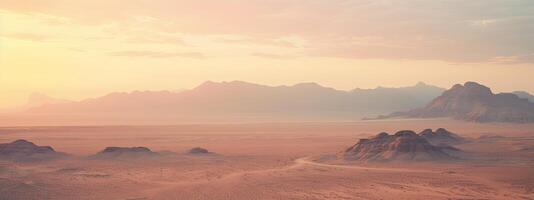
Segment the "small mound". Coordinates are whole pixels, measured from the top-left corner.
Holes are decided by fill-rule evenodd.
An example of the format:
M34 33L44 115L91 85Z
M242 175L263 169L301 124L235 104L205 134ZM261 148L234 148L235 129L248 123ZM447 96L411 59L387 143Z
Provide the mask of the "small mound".
M467 139L462 137L443 128L439 128L434 133L432 129L426 129L419 133L419 135L429 141L431 144L436 145L451 145L464 143L468 141Z
M191 149L188 151L188 154L198 155L201 154L210 154L210 152L206 149L200 147L196 147Z
M106 147L105 149L93 156L94 158L111 159L127 159L148 158L158 156L159 156L159 154L150 150L149 148L145 147Z
M370 161L391 161L395 160L402 161L431 160L449 160L454 158L446 153L444 147L437 146L433 145L423 137L410 130L403 130L405 131L400 131L392 135L385 133L381 133L374 137L367 139L362 139L355 145L349 148L341 154L342 158L347 160Z
M0 159L6 160L21 161L32 161L45 160L56 159L65 156L66 154L55 151L52 147L48 146L38 146L33 143L26 140L20 139L10 143L6 143L0 144Z

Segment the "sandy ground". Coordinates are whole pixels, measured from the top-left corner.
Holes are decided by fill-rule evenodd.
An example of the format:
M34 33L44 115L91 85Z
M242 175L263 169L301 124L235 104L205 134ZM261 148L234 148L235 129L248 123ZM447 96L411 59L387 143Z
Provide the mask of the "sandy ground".
M16 139L27 139L39 145L50 145L58 151L73 154L72 158L62 160L36 163L17 163L0 161L0 199L186 199L534 199L534 125L500 124L476 124L444 120L401 120L336 123L241 124L211 125L72 127L0 127L0 143L9 142ZM387 163L354 163L332 162L320 158L325 155L332 155L352 145L360 138L370 136L382 131L394 132L403 129L419 130L443 127L463 136L473 138L473 142L457 146L467 152L465 160L451 162ZM156 151L167 150L180 153L199 145L219 154L210 156L195 156L185 155L139 160L94 160L86 158L108 146L146 146ZM482 135L505 136L483 139L475 139Z

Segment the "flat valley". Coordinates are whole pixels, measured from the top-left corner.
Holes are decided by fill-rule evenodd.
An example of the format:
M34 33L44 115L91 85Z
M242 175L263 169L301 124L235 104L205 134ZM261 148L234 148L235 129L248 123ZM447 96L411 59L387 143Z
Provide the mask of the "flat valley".
M247 199L534 199L534 124L511 124L493 123L481 124L441 119L410 120L406 119L350 122L227 124L200 124L165 126L88 126L6 127L0 128L0 143L8 143L21 139L29 141L41 146L48 146L67 155L58 159L29 161L0 161L0 193L8 199ZM412 130L418 133L429 128L433 129L444 128L470 141L453 145L462 152L454 156L458 159L444 160L412 161L408 160L374 161L340 159L339 155L361 139L372 137L382 132L394 133L401 130ZM150 153L102 157L96 155L115 150L106 147L146 147Z

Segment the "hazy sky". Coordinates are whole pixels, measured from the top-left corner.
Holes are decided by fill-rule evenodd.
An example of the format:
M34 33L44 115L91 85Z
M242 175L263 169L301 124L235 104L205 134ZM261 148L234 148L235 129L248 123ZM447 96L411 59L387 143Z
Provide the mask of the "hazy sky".
M206 80L219 81L240 80L269 85L290 84L311 81L339 89L370 88L378 86L408 86L420 81L444 87L469 80L478 81L500 91L525 90L534 93L534 1L524 0L442 0L438 1L418 0L248 0L125 0L0 0L0 107L22 104L31 92L41 92L57 97L75 99L98 96L112 91L153 90L174 90L193 87Z

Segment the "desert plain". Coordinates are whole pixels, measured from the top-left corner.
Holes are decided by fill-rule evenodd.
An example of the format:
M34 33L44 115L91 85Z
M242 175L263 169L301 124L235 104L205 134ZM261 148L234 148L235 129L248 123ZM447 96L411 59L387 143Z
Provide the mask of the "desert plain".
M166 126L78 126L0 127L0 143L7 143L20 139L24 139L40 145L53 147L55 151L67 153L68 157L46 161L28 161L24 162L0 161L0 196L4 199L119 199L126 200L175 199L433 199L534 199L534 124L476 123L463 122L444 119L427 120L388 120L345 122L273 123L239 124L194 124ZM367 138L382 132L394 133L400 130L413 130L418 132L428 128L436 129L442 127L470 140L454 146L463 152L459 159L444 161L404 161L380 162L346 161L335 159L336 155L353 145L361 138ZM169 156L148 157L121 159L94 159L95 154L110 146L121 147L146 147L155 152L168 152ZM202 147L213 153L200 155L186 153L193 147Z

